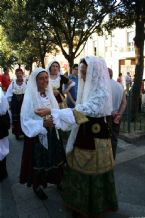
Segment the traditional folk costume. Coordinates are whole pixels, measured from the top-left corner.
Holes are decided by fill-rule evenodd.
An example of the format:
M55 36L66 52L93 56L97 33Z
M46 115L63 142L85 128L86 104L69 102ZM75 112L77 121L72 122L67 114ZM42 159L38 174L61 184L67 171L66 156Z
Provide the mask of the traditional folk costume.
M20 183L24 184L25 182L29 186L33 185L33 188L36 188L40 186L46 187L48 183L59 184L62 178L63 172L63 167L65 160L65 153L62 142L61 137L61 132L55 129L55 127L51 128L47 128L43 127L43 118L35 114L35 110L39 108L45 107L52 108L58 108L58 104L53 94L52 86L49 84L45 92L45 96L41 96L38 90L36 80L37 75L42 72L46 72L46 70L42 68L36 68L32 73L29 78L24 98L21 111L21 123L22 129L25 135L24 142L24 147L22 157L20 177Z
M1 87L0 88L0 182L5 178L7 177L6 161L6 157L9 152L9 143L8 136L9 132L8 131L10 127L10 120L8 112L8 103L6 97L5 97Z
M60 72L58 72L56 79L51 79L49 76L49 81L50 81L54 91L57 90L59 91L59 93L56 97L56 99L58 103L60 108L65 108L67 107L64 94L63 93L63 92L65 85L68 85L69 79L63 75L62 76L62 72L60 68ZM50 69L52 64L54 63L58 63L59 66L59 63L58 62L54 60L55 61L50 62L48 66L47 71L49 74L50 76L51 74ZM69 85L70 87L74 85L73 83Z
M83 215L89 217L97 217L98 214L111 210L117 210L118 207L117 202L113 170L114 163L111 145L111 134L110 136L111 129L110 125L111 121L112 104L110 80L106 64L103 59L94 57L86 57L85 60L87 64L86 80L84 83L83 79L79 78L77 104L73 112L77 125L74 124L66 147L67 157L67 165L62 183L62 197L66 206ZM55 125L60 129L62 125L65 130L64 124L68 122L63 116L68 109L61 109L57 114L57 110L51 110Z
M17 84L16 79L12 81L6 93L6 96L10 104L10 108L12 117L12 132L16 137L18 139L20 135L23 135L22 128L21 130L20 117L21 106L22 104L24 95L26 87L26 81L22 81L24 82L20 85Z

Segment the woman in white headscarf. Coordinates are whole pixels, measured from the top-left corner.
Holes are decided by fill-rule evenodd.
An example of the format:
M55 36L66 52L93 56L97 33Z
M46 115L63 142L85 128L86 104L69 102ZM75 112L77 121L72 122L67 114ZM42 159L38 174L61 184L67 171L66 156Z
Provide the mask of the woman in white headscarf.
M52 85L54 94L58 103L60 108L62 108L66 107L65 99L65 95L63 94L67 94L71 87L75 85L74 82L73 82L63 75L62 74L61 68L59 62L55 60L54 60L50 62L47 68L47 72L49 73L51 85ZM67 84L67 88L65 90L64 88Z
M63 165L65 161L65 154L64 149L62 143L60 132L54 127L53 122L51 116L46 116L42 117L38 116L35 112L41 107L46 108L58 108L58 104L54 96L53 91L49 82L49 76L45 69L40 67L33 70L29 78L21 110L21 126L23 131L25 135L24 142L24 148L22 158L21 170L20 177L20 183L25 183L29 186L33 185L33 189L36 194L39 198L43 200L47 198L47 196L44 192L42 188L47 186L47 183L59 184L63 173Z
M12 116L12 132L15 136L17 140L18 140L21 135L23 135L23 134L20 123L20 115L21 107L23 100L24 95L26 87L26 81L24 79L24 73L22 69L20 68L19 68L15 70L16 79L13 80L9 86L6 93L6 96L9 102L10 106L10 108Z
M55 109L49 110L44 113L44 111L37 113L41 116L48 113L51 113L56 127L59 128L67 129L68 121L74 117L76 122L72 122L72 130L68 140L66 148L67 158L67 165L62 183L62 196L66 206L74 210L74 217L80 217L78 215L82 215L81 217L95 217L104 212L112 210L117 210L118 206L117 202L113 170L114 163L111 144L111 123L112 101L112 95L108 70L104 59L91 56L89 56L81 60L79 67L79 79L77 100L75 109L71 111L71 109L61 109L63 110ZM70 122L68 126L70 126Z
M8 102L3 92L1 86L0 89L0 182L4 180L3 179L7 178L8 175L6 165L6 157L9 152L9 143L8 136L9 132L8 131L10 127L10 118L8 113L8 109L9 107Z

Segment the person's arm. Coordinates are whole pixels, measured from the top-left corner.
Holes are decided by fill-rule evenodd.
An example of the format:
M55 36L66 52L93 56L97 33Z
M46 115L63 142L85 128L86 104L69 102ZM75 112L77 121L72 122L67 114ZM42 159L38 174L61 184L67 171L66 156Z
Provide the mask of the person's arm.
M71 81L70 79L67 84L68 85L66 89L64 90L64 94L67 94L74 85L75 87L75 82Z
M11 99L13 95L13 83L12 81L8 88L6 92L6 97L8 100L8 102L11 102Z
M76 117L77 117L79 121L77 122L82 122L82 117L83 115L81 116L77 114L81 114L78 112L75 113L72 109L68 108L62 109L55 109L41 108L35 112L38 115L42 117L43 116L50 116L51 113L51 116L55 125L56 129L62 129L63 131L67 131L71 130L72 126L77 123L75 116ZM84 119L83 120L84 122Z
M114 120L113 118L114 123L118 124L121 120L123 114L126 108L127 104L126 92L124 91L122 99L118 112L117 111L114 115Z
M66 85L65 86L65 89L63 90L63 94L67 94L71 88L72 87L75 85L75 82L74 82L68 78L64 77L66 76L61 75L62 84Z
M67 95L67 96L74 105L75 107L75 101L72 96L70 92L68 90Z
M121 103L120 107L118 112L119 112L121 116L122 116L126 108L127 104L126 92L124 91Z
M106 112L108 115L111 114L112 108L111 90L109 80L108 81L105 86L104 83L104 79L102 78L97 81L97 79L96 78L93 82L98 84L93 85L95 84L92 85L92 92L91 90L92 95L89 95L87 101L83 103L77 104L75 108L78 111L84 114L84 115L93 117L104 116L104 110L106 115ZM107 111L106 109L107 106Z
M27 101L27 104L24 102L23 102L21 110L21 125L22 129L26 136L30 137L34 137L38 135L39 134L43 134L41 135L47 134L47 131L45 127L46 123L44 123L44 121L43 117L37 116L33 110L33 107L31 99L30 101ZM25 97L24 96L24 100L25 102Z

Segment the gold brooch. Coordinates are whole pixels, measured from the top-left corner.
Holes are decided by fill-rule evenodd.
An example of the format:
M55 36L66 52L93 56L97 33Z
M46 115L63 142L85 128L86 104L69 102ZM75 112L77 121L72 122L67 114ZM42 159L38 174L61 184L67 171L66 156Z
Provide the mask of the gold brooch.
M97 123L96 123L92 125L92 132L95 133L95 134L100 132L101 128L101 126Z

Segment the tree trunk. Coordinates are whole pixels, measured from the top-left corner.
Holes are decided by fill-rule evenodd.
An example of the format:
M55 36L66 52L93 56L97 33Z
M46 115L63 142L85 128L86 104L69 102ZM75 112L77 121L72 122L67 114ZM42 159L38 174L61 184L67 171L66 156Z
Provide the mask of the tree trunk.
M135 119L137 115L139 106L139 100L141 92L141 86L143 74L144 58L144 19L139 16L135 23L136 27L136 34L134 39L135 45L136 60L135 75L134 82L132 90L132 107L131 111L132 113L131 115L132 119Z
M42 67L43 68L45 68L44 57L41 59Z
M72 68L74 63L74 55L69 54L67 55L64 53L63 52L64 57L65 57L69 64L69 73L72 72Z
M42 67L42 68L46 68L45 67L44 59L45 55L44 56L42 52L40 52L40 59Z
M75 57L71 58L68 60L69 64L69 73L73 72L72 71L72 68L74 64L74 58Z

